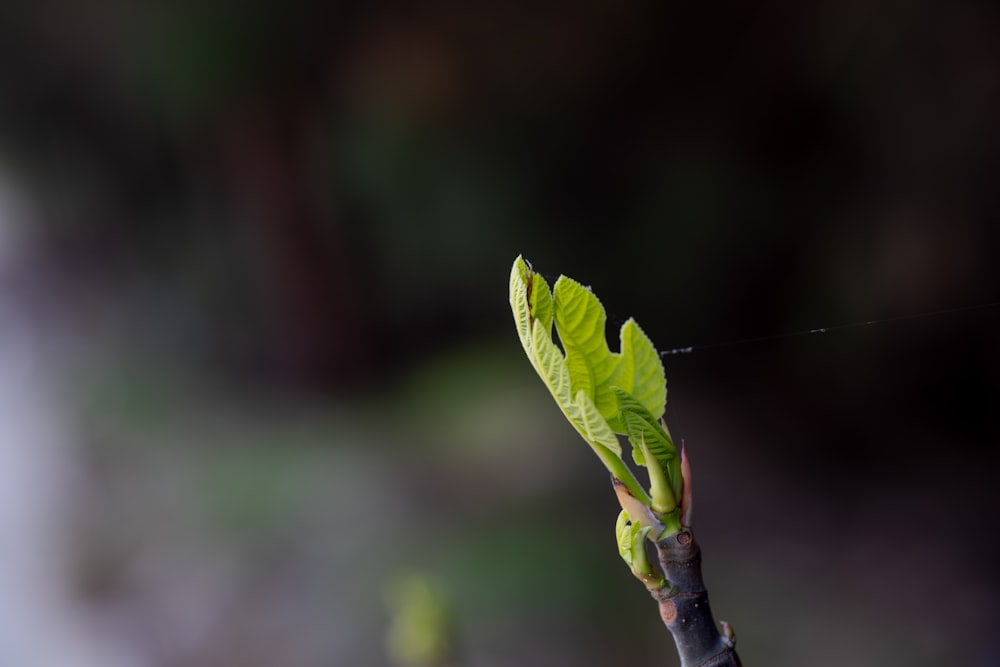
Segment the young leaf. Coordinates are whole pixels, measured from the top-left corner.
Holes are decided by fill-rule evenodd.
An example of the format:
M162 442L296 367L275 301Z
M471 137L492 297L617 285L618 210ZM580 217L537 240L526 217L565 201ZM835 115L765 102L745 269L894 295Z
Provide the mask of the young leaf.
M548 388L566 417L595 452L615 478L625 484L634 496L649 504L650 499L621 458L621 447L606 418L595 405L592 396L583 389L574 390L572 377L565 357L553 340L551 331L554 313L558 311L545 281L519 256L512 267L510 282L510 303L521 343L531 363Z
M632 565L631 549L632 547L632 534L628 511L622 510L619 514L616 524L616 535L619 555L631 569Z
M607 382L617 369L618 359L611 352L606 341L606 316L604 308L593 293L572 279L562 276L557 281L553 291L556 327L564 349L574 391L584 391L592 400L606 420L614 416L613 401Z
M545 280L531 269L527 262L519 256L515 261L510 278L510 299L519 337L527 352L531 338L533 323L539 320L544 331L551 332L553 316L553 302L552 295Z
M659 422L635 397L618 387L614 387L613 390L621 423L625 426L625 432L633 446L633 458L638 465L647 465L640 443L644 444L665 470L677 454L676 447Z
M588 442L600 444L612 451L620 458L621 454L621 445L605 419L599 412L591 399L583 390L577 392L575 405L578 411L580 423L583 427L582 435Z
M666 382L662 360L650 340L633 319L629 318L623 326L620 334L621 350L620 360L615 373L609 380L609 385L619 387L631 395L657 419L664 414L666 399Z
M606 340L606 313L601 303L591 291L572 279L562 276L556 283L553 293L555 324L565 351L573 391L584 391L594 402L600 412L616 432L625 433L624 426L618 420L618 410L612 387L618 386L630 393L651 413L658 417L663 413L666 396L665 377L661 360L652 344L632 318L625 322L620 332L621 352L612 354Z
M681 472L676 449L670 437L659 422L632 396L616 386L614 391L619 410L619 419L625 426L628 437L633 447L633 458L637 464L647 466L650 474L652 507L658 512L672 512L676 506L682 490Z
M646 540L652 528L633 525L632 532L632 546L631 550L632 564L633 571L639 574L648 576L653 574L653 569L649 562L646 551Z
M627 511L621 510L616 525L616 535L619 554L635 576L641 580L651 591L661 589L666 583L660 574L653 568L648 559L646 551L646 541L654 526L644 526L637 523L631 523Z

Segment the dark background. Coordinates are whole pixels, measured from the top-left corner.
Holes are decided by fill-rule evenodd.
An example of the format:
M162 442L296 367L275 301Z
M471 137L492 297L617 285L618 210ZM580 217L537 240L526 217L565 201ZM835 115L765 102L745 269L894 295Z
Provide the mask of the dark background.
M41 521L62 546L51 571L62 573L52 610L21 620L53 646L96 645L94 664L179 665L386 665L384 586L396 573L414 570L435 575L459 615L463 665L593 665L629 659L673 665L673 649L651 603L614 554L615 503L597 462L563 421L518 347L506 300L509 265L522 252L550 282L562 272L592 286L608 308L610 332L634 315L660 350L694 344L692 354L666 357L671 431L690 446L696 480L696 520L717 616L734 624L746 664L996 664L998 424L1000 307L968 309L917 318L909 316L996 302L1000 158L1000 10L989 3L878 2L646 3L426 3L98 2L41 1L0 7L0 303L31 335L63 431L52 451L72 483L52 485L44 468L26 466L28 488L59 487ZM33 451L10 430L3 445L10 470ZM755 341L745 339L883 319L891 322ZM33 520L0 528L26 550ZM8 485L14 507L49 502ZM27 574L6 604L34 594Z

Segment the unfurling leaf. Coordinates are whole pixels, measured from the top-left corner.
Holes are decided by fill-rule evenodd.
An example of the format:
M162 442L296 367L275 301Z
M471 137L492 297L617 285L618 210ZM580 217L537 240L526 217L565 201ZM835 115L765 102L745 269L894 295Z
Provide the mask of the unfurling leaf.
M572 279L562 276L557 280L553 292L555 324L566 353L566 361L574 391L584 391L594 402L600 412L616 432L625 434L624 426L618 421L618 409L613 387L620 387L632 395L657 418L663 414L666 397L666 385L662 362L651 342L631 317L623 326L620 333L621 352L611 353L606 338L606 315L604 307L591 291Z
M630 522L628 511L622 510L616 523L616 535L619 554L635 576L641 580L651 590L661 588L665 583L659 572L650 564L646 550L646 541L653 527Z
M621 458L621 447L606 418L594 403L593 395L584 388L575 388L565 355L552 339L553 312L558 313L545 281L519 256L512 268L510 282L510 302L520 340L527 356L568 420L592 448L614 477L626 485L634 496L649 504L650 499ZM565 345L567 339L561 336Z
M634 320L629 319L620 330L620 352L611 352L606 339L606 311L592 291L574 280L561 275L553 289L519 256L511 269L510 300L518 334L526 354L568 420L591 447L612 474L620 500L635 522L660 533L678 524L666 514L674 512L681 490L679 460L671 438L659 421L664 411L666 385L662 363L653 345ZM623 460L617 434L626 435L633 445L633 459L650 470L651 492L647 494ZM552 339L554 325L561 347ZM635 511L635 504L644 505L644 511Z
M616 524L616 536L619 554L630 568L632 564L631 559L631 525L627 511L621 509Z
M633 458L638 465L647 465L640 443L645 443L645 446L664 468L677 456L677 451L672 441L655 416L633 396L619 387L614 387L613 392L615 397L619 421L624 425L624 433L633 445Z

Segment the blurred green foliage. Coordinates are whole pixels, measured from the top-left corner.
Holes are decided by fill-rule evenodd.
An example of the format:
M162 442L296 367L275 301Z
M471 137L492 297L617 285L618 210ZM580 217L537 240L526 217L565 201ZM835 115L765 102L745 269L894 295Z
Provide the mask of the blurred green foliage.
M453 612L439 585L424 575L415 573L397 575L386 587L386 604L392 617L386 639L387 649L394 663L402 667L442 667L454 663L455 645Z

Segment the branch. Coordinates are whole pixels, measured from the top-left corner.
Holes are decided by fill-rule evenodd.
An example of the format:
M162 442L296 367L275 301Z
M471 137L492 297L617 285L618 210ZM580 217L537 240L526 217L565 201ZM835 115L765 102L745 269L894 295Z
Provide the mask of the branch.
M711 611L701 569L701 554L690 528L686 528L655 543L666 585L649 591L658 603L662 620L673 636L683 667L741 667L741 662L735 650L735 637L727 623L722 623L724 632L720 633Z

